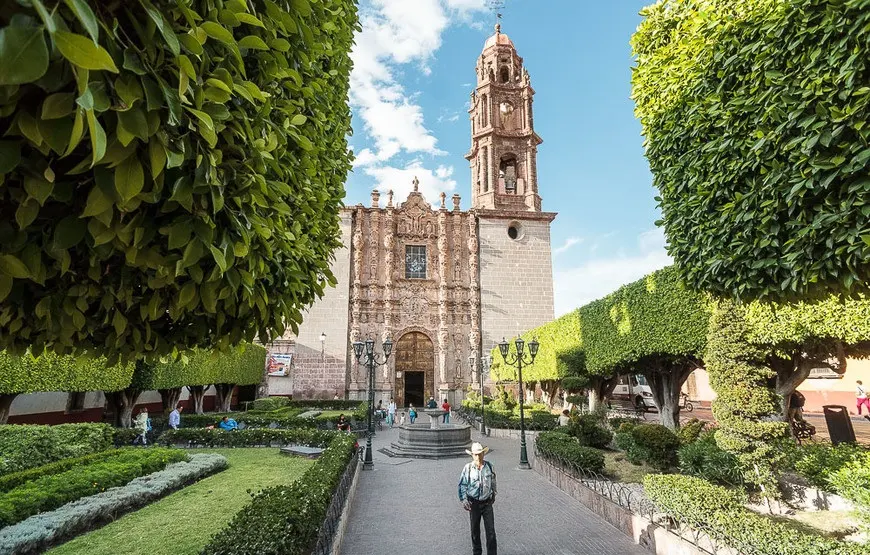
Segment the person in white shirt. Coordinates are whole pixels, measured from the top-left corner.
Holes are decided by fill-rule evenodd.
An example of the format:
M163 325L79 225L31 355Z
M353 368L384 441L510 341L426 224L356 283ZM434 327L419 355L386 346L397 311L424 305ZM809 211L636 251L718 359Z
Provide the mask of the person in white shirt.
M176 430L180 427L180 414L184 408L179 404L169 415L169 425L171 429Z
M558 423L560 427L563 427L568 425L570 421L569 411L566 408L559 417L558 419Z
M396 420L396 416L397 406L392 397L388 406L388 416L387 418L389 427L392 428Z
M865 419L870 420L870 399L868 399L868 393L861 380L856 380L856 402L858 415L862 415L862 406L867 409L868 414L863 416Z

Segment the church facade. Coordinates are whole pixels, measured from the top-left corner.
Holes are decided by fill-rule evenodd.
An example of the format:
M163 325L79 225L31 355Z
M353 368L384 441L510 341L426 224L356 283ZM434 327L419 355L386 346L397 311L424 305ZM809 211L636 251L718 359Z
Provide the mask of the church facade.
M413 190L405 200L373 190L370 206L359 205L341 210L342 244L331 267L339 283L307 311L299 333L270 345L270 352L292 361L290 369L268 379L269 395L366 399L368 386L367 370L353 357L352 342L372 338L380 355L382 341L390 336L395 347L387 365L378 368L375 381L376 399L394 398L399 406L421 406L429 395L459 403L469 386L479 387L480 364L470 364L470 357L477 361L500 341L554 319L550 224L557 214L542 211L537 179L536 150L543 140L534 132L533 95L530 78L511 40L496 27L496 33L487 39L476 66L477 82L470 107L471 147L466 156L471 168L471 210L462 211L459 196L424 199L414 178Z

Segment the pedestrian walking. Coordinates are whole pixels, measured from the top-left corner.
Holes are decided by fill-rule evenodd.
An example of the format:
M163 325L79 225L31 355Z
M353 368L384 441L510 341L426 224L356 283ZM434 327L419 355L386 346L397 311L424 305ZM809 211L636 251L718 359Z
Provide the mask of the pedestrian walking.
M388 414L387 418L389 427L392 428L395 422L396 418L396 412L397 408L393 398L391 396L390 401L388 408Z
M138 433L133 442L135 444L147 445L147 436L150 426L147 408L142 408L133 422L134 426Z
M856 404L859 417L862 413L862 406L867 409L868 414L864 416L865 419L870 420L870 399L868 399L868 393L861 380L856 380Z
M441 408L447 412L443 415L443 419L442 422L445 423L449 423L450 421L450 414L451 406L446 398L445 398L442 404Z
M413 405L409 405L409 413L410 423L413 425L417 417L417 413L416 410Z
M459 500L463 507L470 515L470 526L473 555L483 555L480 533L480 521L483 520L485 531L487 555L497 555L497 544L493 508L497 493L496 474L491 463L483 458L489 449L476 441L468 452L472 457L472 462L467 463L464 467L461 474L458 487Z
M174 430L177 430L180 426L180 415L183 410L183 406L179 404L175 408L169 415L169 427Z

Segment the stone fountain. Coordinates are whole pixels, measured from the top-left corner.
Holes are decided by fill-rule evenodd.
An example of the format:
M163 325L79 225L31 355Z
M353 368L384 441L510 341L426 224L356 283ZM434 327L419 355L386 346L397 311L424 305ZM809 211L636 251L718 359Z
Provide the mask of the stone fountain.
M441 423L442 416L448 411L441 409L426 409L421 412L429 417L429 422L419 420L415 423L399 426L399 439L388 447L380 449L383 454L393 457L437 459L466 456L466 450L471 442L471 426L464 424Z

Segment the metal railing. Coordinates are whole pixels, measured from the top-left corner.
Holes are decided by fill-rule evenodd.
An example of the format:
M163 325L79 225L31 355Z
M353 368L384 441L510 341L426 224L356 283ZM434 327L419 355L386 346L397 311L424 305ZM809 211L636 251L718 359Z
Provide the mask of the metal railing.
M351 458L334 492L324 520L320 527L317 542L310 555L328 555L332 553L332 549L347 499L360 459L359 453L355 452Z

